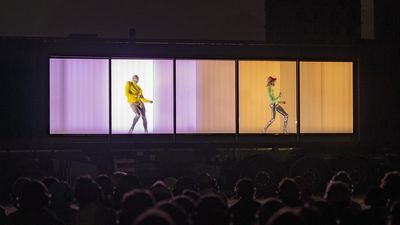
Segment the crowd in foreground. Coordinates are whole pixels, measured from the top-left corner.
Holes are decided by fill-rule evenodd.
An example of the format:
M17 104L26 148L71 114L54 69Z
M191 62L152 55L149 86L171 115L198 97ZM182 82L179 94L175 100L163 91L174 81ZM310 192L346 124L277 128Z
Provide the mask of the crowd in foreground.
M122 172L116 172L110 176L106 175L99 175L94 179L88 176L79 177L74 183L72 188L69 184L52 177L46 177L41 180L32 179L27 177L20 177L15 181L11 197L15 210L6 215L4 208L0 207L0 224L15 225L196 225L351 225L400 225L400 173L396 171L386 173L379 186L371 187L364 197L362 205L352 199L353 185L351 178L347 172L341 171L333 176L326 186L325 193L319 196L312 192L304 178L300 177L291 178L287 177L282 179L273 192L258 190L252 179L246 178L239 179L234 187L235 195L232 199L220 192L216 180L208 174L201 174L195 178L183 177L178 179L170 178L157 181L149 187L143 187L138 177Z

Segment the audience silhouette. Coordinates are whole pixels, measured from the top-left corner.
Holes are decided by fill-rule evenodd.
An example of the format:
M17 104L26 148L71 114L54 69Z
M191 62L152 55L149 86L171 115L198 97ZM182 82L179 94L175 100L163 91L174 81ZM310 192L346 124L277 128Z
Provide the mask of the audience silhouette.
M252 180L248 178L241 178L237 183L235 187L235 192L240 198L240 200L232 206L230 208L230 212L232 219L234 225L252 225L255 220L255 215L257 211L260 206L260 203L254 199L255 188L254 184Z
M27 177L19 177L14 183L10 196L9 205L15 209L0 207L0 225L145 225L306 225L400 225L400 174L397 170L389 172L384 175L379 186L371 187L364 196L363 203L352 195L355 188L350 175L345 171L339 171L327 182L324 194L313 191L303 177L285 177L277 184L262 184L265 174L261 171L254 177L256 182L246 177L238 179L234 187L234 196L228 196L220 191L217 180L209 174L205 173L201 174L194 179L189 177L171 178L160 180L156 181L151 185L146 186L142 184L137 176L117 171L109 176L105 174L98 175L95 180L88 176L78 177L72 185L53 177L44 177L41 181ZM265 188L262 192L258 192L257 187ZM276 189L275 194L268 191Z
M257 211L258 220L258 224L266 224L269 219L270 219L272 215L285 206L284 205L279 199L270 197L266 200L264 204L260 207L258 213Z
M29 225L33 224L52 225L61 225L62 223L56 216L49 208L50 199L50 195L45 185L41 182L36 180L28 181L18 190L18 195L15 197L17 198L18 210L8 215L6 224L11 225Z
M153 195L152 195L150 191L144 190L136 189L126 193L123 197L122 202L122 206L119 215L119 224L124 225L129 225L139 216L148 209L152 208L155 204L155 200Z
M104 206L101 202L101 188L92 178L88 177L81 177L77 179L75 186L75 197L78 204L79 208L78 212L74 216L74 223L78 225L106 225L115 224L116 219L116 215L115 211Z
M300 191L298 186L294 179L290 178L283 178L279 184L278 187L278 192L277 190L278 197L286 206L295 207L301 206L302 204L300 200Z

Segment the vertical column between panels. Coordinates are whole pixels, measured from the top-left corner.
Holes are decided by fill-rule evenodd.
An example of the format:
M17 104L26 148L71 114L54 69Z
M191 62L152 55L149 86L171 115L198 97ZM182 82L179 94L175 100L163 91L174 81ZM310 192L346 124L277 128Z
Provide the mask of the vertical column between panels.
M175 143L176 139L176 58L174 58L173 61L173 140Z
M112 130L112 98L111 94L112 92L112 88L111 84L112 80L111 81L112 77L111 58L108 58L108 70L109 76L108 81L109 101L109 132L109 136L111 136Z
M360 88L359 90L360 84L359 68L359 64L358 60L353 60L352 63L352 69L353 73L352 77L353 81L353 134L355 133L356 138L359 143L360 141L360 124L361 119L360 112ZM356 66L354 65L356 62Z
M235 59L235 126L236 142L239 132L239 92L238 94L239 90L239 60L237 59Z
M301 140L300 139L300 101L300 60L298 59L296 59L296 113L296 133L297 141Z

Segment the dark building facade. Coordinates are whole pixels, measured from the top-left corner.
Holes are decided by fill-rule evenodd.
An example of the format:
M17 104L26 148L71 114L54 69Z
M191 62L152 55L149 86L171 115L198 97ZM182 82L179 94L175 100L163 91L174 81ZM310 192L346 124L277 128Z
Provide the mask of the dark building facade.
M266 14L265 23L266 37L266 41L272 43L351 43L360 39L361 28L360 17L360 0L266 0L265 8Z
M374 0L375 34L375 39L378 41L400 41L400 17L399 15L400 5L398 1L392 0Z

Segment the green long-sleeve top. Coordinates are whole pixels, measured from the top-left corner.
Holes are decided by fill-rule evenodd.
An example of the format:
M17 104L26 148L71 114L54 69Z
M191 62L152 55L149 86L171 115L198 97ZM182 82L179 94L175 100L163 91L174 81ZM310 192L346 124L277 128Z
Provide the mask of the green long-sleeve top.
M280 96L276 96L274 93L274 88L273 90L272 86L268 85L270 86L267 86L267 93L268 99L270 104L274 104L278 103L278 98L279 100Z

